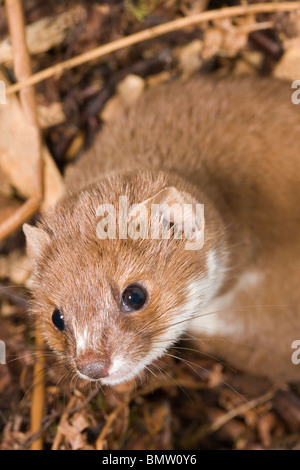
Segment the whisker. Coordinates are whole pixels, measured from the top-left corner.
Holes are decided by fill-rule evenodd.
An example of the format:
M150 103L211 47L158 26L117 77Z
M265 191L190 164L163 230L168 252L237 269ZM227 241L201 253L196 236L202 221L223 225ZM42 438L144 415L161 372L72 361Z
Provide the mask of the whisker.
M157 375L153 372L155 371L153 371L147 366L144 367L144 368L157 378Z
M210 371L206 369L199 365L175 355L171 355L167 353L166 355L174 358L181 361L187 365L202 379L203 379L199 373L191 366L194 366L199 367L202 371L210 373L208 372ZM233 391L244 403L248 404L250 401L231 385L226 381L223 379L221 379L221 383ZM259 416L263 416L261 412L259 412L256 408L252 408Z
M195 352L199 354L203 355L215 360L219 363L228 368L233 372L235 373L239 373L237 371L225 362L221 360L215 356L203 351L191 348L182 347L178 346L174 346L174 348L182 350L190 351L191 352Z
M37 382L47 376L48 372L49 371L44 368L43 369L34 374L32 383L31 384L25 393L20 402L19 406L21 405L29 393L35 386Z
M25 354L21 356L15 357L12 359L8 359L7 357L6 363L9 364L22 359L27 358L32 358L38 355L38 352L30 352L32 353ZM48 353L49 354L43 352L43 356L47 358L52 358L56 356L54 352L52 354Z
M166 380L165 376L169 378L170 381L173 381L175 386L182 390L182 391L187 397L191 402L193 401L185 388L181 385L180 385L174 377L166 371L159 367L158 366L158 365L153 363L152 366L156 367L164 379Z
M160 333L160 331L163 331L167 328L172 328L181 324L183 324L191 321L195 319L201 318L206 316L220 313L233 312L237 312L242 311L246 309L265 308L280 308L289 306L287 305L253 305L251 306L245 306L235 309L229 308L231 309L224 309L203 313L205 314L195 314L188 318L183 319L177 322L166 325L165 325L159 329L155 329L155 333Z
M182 362L190 367L192 371L196 373L203 381L203 378L197 370L192 367L193 366L199 367L202 371L206 372L210 372L208 370L201 366L186 359L179 356L168 353L165 353L166 356L176 359Z
M29 275L31 274L31 270L26 269L23 267L17 264L10 262L7 264L12 267L16 267L22 270L28 274Z
M2 288L3 289L8 289L6 288L13 289L19 289L28 290L26 286L23 284L10 284L0 283L0 292ZM29 295L28 295L29 297L31 296Z

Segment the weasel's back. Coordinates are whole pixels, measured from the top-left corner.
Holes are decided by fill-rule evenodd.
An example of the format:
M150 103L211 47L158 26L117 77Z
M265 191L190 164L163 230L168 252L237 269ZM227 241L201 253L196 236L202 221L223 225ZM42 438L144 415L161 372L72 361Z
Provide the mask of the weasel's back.
M282 225L280 235L293 232L299 223L300 173L299 138L300 130L299 108L292 104L290 84L268 79L256 78L218 78L206 76L183 81L175 81L146 91L136 106L118 117L113 123L107 124L99 134L92 149L83 156L67 179L69 187L76 190L100 178L109 173L149 168L175 171L193 183L200 186L220 205L224 204L231 209L241 224L262 237L278 236L278 224ZM267 213L270 221L265 218Z

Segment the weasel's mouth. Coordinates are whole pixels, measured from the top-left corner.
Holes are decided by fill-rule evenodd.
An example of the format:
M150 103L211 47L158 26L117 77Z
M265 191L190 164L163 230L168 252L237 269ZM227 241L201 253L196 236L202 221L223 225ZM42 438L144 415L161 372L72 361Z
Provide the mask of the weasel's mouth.
M119 372L118 374L117 372L109 375L107 377L98 379L94 379L84 375L78 371L77 372L78 376L84 380L92 382L98 382L104 385L115 385L123 383L128 381L135 377L137 375L135 372L131 371L127 371L123 373Z
M78 370L76 370L78 376L84 380L95 382L98 382L104 385L115 385L123 383L128 381L135 377L140 371L140 367L133 366L129 366L120 360L116 359L113 363L108 372L107 376L99 378L94 378L86 375L82 373Z
M128 381L135 377L136 374L132 371L131 372L127 371L127 373L114 373L102 379L101 378L101 383L103 383L105 385L115 385L123 383Z

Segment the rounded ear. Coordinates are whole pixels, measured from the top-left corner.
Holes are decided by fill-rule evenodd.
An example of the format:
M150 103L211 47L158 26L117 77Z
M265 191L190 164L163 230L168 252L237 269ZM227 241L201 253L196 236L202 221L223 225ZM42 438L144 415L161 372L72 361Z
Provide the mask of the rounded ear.
M34 260L39 257L41 257L46 247L51 243L51 239L49 234L41 228L31 226L27 224L23 224L23 231L26 237L27 251L28 254L31 259Z

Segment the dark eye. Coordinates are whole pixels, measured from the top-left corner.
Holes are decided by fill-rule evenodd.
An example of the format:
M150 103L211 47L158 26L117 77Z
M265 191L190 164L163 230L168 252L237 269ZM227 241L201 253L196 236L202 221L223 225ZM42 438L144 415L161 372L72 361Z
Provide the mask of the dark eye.
M63 331L65 327L64 316L61 311L57 308L55 308L52 315L52 321L54 325L58 330Z
M132 284L127 287L124 291L122 297L122 305L126 311L138 310L142 308L144 305L147 299L147 293L145 289L141 286L137 284Z

